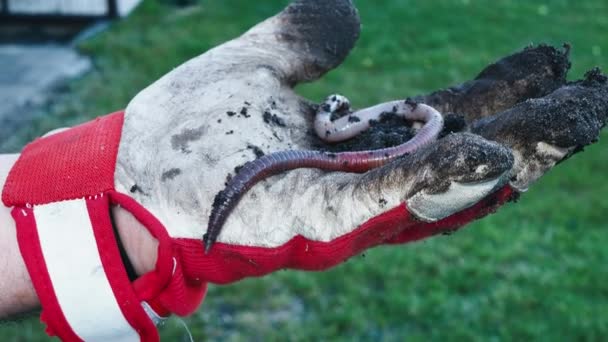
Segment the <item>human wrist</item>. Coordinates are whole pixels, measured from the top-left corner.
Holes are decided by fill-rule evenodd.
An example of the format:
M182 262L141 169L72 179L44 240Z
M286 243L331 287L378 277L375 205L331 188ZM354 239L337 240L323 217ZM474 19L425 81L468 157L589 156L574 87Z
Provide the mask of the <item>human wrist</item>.
M112 214L118 235L127 257L138 277L155 269L157 257L158 242L140 222L135 217L122 207L115 205L112 209Z
M0 319L30 311L35 310L39 308L39 301L18 246L15 223L10 214L11 209L0 203L0 275L2 276L0 280ZM19 155L4 155L0 154L0 193L3 188L8 173L17 159Z
M5 217L8 212L8 208L2 206L0 215L2 219L2 223L0 223L0 237L3 250L2 254L3 256L2 265L0 265L0 273L2 276L0 287L0 319L39 309L39 301L18 246L14 224L6 225Z

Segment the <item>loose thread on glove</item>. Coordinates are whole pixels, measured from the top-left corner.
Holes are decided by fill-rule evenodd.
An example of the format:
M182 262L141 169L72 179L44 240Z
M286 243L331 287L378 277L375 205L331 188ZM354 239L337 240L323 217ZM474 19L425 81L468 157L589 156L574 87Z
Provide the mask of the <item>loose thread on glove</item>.
M190 342L194 342L194 340L190 330L185 321L180 317L175 317L176 319L181 325L185 330L189 339Z

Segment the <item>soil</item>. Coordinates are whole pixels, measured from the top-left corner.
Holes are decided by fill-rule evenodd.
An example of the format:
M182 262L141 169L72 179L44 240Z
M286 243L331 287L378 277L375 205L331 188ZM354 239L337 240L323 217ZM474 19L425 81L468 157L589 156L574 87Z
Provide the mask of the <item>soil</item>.
M250 144L248 144L247 147L247 149L249 149L253 151L256 157L257 158L255 159L260 158L265 155L265 154L261 148L257 146Z
M370 128L349 140L331 145L328 144L319 146L319 150L334 152L355 151L372 150L396 146L404 143L410 140L414 136L415 132L411 125L411 123L391 112L382 113L379 120L370 120ZM466 123L463 115L453 114L444 115L444 128L439 137L443 137L451 133L463 131L466 127Z
M268 111L263 112L263 119L265 123L270 124L281 127L285 127L286 125L284 120L276 115L277 114L272 114Z
M450 184L449 180L458 178L462 182L475 182L477 177L495 177L508 168L514 162L509 148L518 150L526 158L535 158L537 143L541 141L560 147L575 147L568 157L597 140L601 129L606 126L608 119L608 78L597 69L587 72L584 79L573 82L566 82L565 77L570 64L567 59L568 49L562 51L546 46L540 46L535 48L528 48L519 53L508 57L486 68L477 79L460 86L414 98L416 102L434 101L434 107L462 110L453 112L443 110L445 124L440 141L420 153L402 157L394 162L404 164L402 172L410 172L417 164L432 165L437 172L419 182L418 186L433 192L444 192ZM363 133L347 141L331 145L320 142L318 149L334 152L380 149L404 143L413 137L414 131L407 122L391 113L385 113ZM478 174L473 168L482 162L491 166L485 175ZM480 139L471 133L451 134L456 132L470 132L488 139ZM387 182L394 178L387 173ZM384 168L369 173L384 172Z
M305 53L301 54L311 61L304 74L298 76L313 79L341 63L355 44L359 36L361 24L357 10L351 0L335 0L333 1L294 1L287 7L281 15L281 21L284 25L284 29L278 37L292 45L298 42L304 42L299 48Z
M485 68L475 79L457 86L437 91L427 95L416 96L410 100L414 103L425 103L434 107L444 114L444 128L440 136L444 137L452 133L465 131L470 124L477 120L506 110L529 99L546 96L567 83L566 76L570 66L569 57L569 46L565 45L562 50L546 45L540 45L535 47L528 47L519 52L501 59ZM413 130L402 119L391 113L385 113L378 122L374 122L368 130L349 140L335 144L318 143L315 147L321 150L336 152L349 151L371 150L389 147L404 143L413 137ZM602 79L598 75L594 79Z
M442 131L440 134L439 138L442 138L450 134L464 131L467 127L464 115L451 113L444 116L444 126Z
M403 118L398 116L393 113L382 113L379 120L370 120L370 128L351 139L337 144L318 146L321 150L333 152L354 151L359 151L373 149L377 149L399 145L411 139L414 135L414 131Z
M542 98L528 100L508 110L494 116L477 121L472 126L472 131L486 138L501 142L517 142L517 146L521 146L521 150L531 153L536 153L530 146L535 146L536 142L542 141L563 148L575 146L577 150L596 141L601 129L606 125L608 114L608 78L596 68L586 73L584 80L569 83L549 95Z
M246 118L248 118L251 116L248 114L248 110L247 107L242 107L239 113L241 113L239 114Z
M416 102L425 103L434 107L442 113L455 113L464 115L468 122L500 112L528 99L546 96L566 83L566 76L571 65L569 58L570 47L566 44L562 50L546 45L540 45L526 48L519 52L501 59L485 68L475 79L456 86L413 98Z

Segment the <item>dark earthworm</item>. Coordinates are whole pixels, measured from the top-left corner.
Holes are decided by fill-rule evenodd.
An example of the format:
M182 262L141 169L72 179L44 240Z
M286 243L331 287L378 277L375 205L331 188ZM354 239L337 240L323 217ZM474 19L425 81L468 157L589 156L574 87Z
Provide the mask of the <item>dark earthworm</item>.
M331 171L337 171L361 173L382 166L400 156L410 153L431 142L436 140L443 127L443 119L440 113L430 106L403 101L397 101L389 102L355 112L332 122L330 118L330 114L342 109L348 109L348 101L341 97L333 96L320 108L315 124L317 131L326 132L319 136L325 140L336 141L335 136L340 136L339 140L348 139L369 127L369 120L376 119L384 112L390 111L407 119L425 122L414 138L398 146L375 150L335 153L316 151L304 151L291 150L278 152L265 155L244 165L235 177L230 180L224 190L220 191L215 197L207 228L207 232L203 238L205 245L205 254L209 253L231 211L235 208L239 201L250 188L258 182L268 177L290 170L300 168L316 168ZM357 116L359 121L347 118Z

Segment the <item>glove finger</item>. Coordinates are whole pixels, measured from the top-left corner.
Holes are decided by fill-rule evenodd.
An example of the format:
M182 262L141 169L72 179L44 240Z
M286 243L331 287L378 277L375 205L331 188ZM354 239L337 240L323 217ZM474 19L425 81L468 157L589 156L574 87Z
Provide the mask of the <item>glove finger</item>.
M357 41L360 31L360 19L356 8L351 0L295 0L279 14L257 25L244 35L241 39L258 45L257 54L268 60L266 64L274 70L282 73L280 78L284 83L294 86L299 82L315 80L330 70L342 63ZM262 52L260 47L267 51Z
M511 176L511 185L520 191L525 191L535 181L555 165L581 150L585 146L597 141L601 130L606 124L608 113L608 79L596 69L587 73L585 79L562 87L545 97L526 101L506 111L474 122L471 126L471 131L489 140L497 141L513 150L515 161Z
M569 46L565 46L563 50L559 50L553 47L545 45L541 45L534 47L528 47L521 51L501 59L483 69L476 78L460 85L437 91L427 95L418 96L414 98L417 102L429 104L444 114L453 113L463 115L468 122L500 112L528 99L545 96L565 84L567 73L570 67L569 56Z

